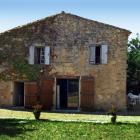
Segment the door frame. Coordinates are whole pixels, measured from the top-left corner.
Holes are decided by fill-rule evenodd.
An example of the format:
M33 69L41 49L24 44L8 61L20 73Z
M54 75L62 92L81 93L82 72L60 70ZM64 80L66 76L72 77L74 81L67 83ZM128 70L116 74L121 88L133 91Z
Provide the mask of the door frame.
M79 85L78 94L78 105L77 109L74 110L80 111L81 97L80 92L81 94L81 76L71 76L73 77L65 76L58 76L60 77L55 77L54 87L54 91L53 104L53 109L56 110L61 110L61 108L58 108L57 103L57 80L62 79L69 79L67 80L72 79L77 79L79 83L78 87ZM60 97L59 99L59 106L60 104ZM69 108L66 110L71 110Z

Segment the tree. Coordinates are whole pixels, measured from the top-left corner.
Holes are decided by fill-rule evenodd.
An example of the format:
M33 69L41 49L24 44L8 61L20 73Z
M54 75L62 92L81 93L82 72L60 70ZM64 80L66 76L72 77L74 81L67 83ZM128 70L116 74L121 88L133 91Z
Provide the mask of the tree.
M137 37L132 39L128 42L128 57L127 64L128 62L127 75L127 91L130 92L134 92L132 93L136 94L140 93L140 41L139 36L137 33Z

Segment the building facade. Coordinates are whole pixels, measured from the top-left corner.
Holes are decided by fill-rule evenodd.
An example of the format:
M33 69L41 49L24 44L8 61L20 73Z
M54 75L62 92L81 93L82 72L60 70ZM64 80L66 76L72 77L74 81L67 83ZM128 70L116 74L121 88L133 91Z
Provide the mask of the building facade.
M18 106L31 107L36 104L38 97L45 110L46 109L50 110L69 109L84 110L88 111L99 110L107 110L114 106L120 110L126 110L126 78L127 42L130 32L129 31L110 25L87 19L74 15L62 12L62 13L22 26L0 34L0 106Z

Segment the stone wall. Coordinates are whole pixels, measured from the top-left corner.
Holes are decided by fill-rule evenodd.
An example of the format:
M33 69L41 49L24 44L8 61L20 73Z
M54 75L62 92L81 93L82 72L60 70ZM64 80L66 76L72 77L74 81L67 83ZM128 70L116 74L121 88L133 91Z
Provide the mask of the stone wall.
M0 85L0 106L6 106L7 107L13 105L13 99L12 94L13 96L12 92L13 86L12 87L12 82L2 82L1 80Z
M28 47L32 45L45 45L51 47L51 69L49 72L49 76L57 77L58 76L93 76L95 79L95 109L107 109L114 105L123 110L126 108L126 53L127 41L129 33L131 33L126 30L122 29L112 26L94 21L85 19L80 17L69 14L63 13L56 15L27 25L10 31L0 35L0 53L6 51L5 55L9 55L9 59L17 55L24 57L27 61L28 55ZM89 64L89 45L92 44L97 44L95 43L107 44L109 48L108 53L108 64L94 65ZM7 59L3 58L3 61L1 61L1 68L10 69ZM9 97L9 94L5 95Z

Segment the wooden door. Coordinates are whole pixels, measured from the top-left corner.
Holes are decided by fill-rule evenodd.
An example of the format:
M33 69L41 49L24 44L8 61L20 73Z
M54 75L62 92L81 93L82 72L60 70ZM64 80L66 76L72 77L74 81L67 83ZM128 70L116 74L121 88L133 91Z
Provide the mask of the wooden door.
M50 79L43 80L41 86L41 92L39 93L37 93L37 86L36 82L26 82L25 85L25 107L30 108L32 108L32 106L36 105L38 101L39 98L39 101L43 107L43 109L47 109L50 110L53 106L53 93L54 79L50 78Z
M90 111L91 109L91 112L94 108L94 81L93 77L82 77L81 80L81 109L87 111L85 110Z
M40 100L42 104L44 109L46 109L50 110L53 106L53 92L54 82L54 78L50 78L50 79L43 80L42 82L42 86L41 91Z
M36 106L37 100L37 86L36 82L25 82L24 87L25 93L24 91L25 95L25 107L28 108L32 108L35 104Z

